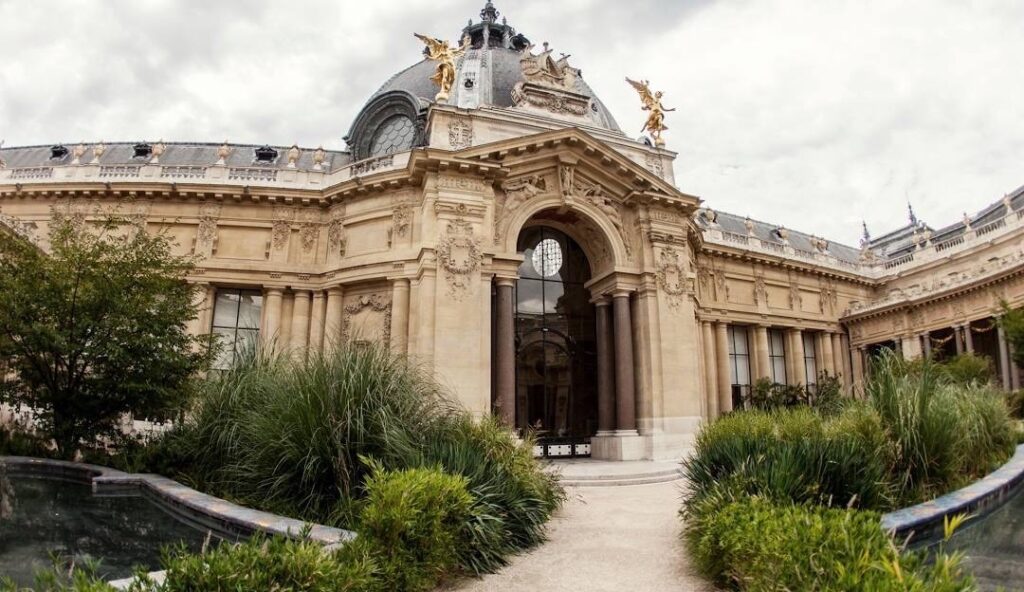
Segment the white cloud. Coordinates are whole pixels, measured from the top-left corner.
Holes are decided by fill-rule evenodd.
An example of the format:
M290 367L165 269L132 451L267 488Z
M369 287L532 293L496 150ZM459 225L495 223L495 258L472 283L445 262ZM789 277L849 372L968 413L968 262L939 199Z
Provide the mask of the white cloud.
M1014 1L886 0L732 0L726 1L498 0L510 22L537 42L550 41L556 50L569 53L630 136L638 135L644 118L624 76L643 77L666 91L666 103L680 110L670 116L669 147L680 152L676 176L681 189L704 198L710 206L855 243L863 217L876 234L904 223L908 197L921 217L936 226L951 223L1024 183L1024 111L1019 105L1024 88L1019 66L1024 44L1018 30L1024 18L1024 4ZM413 30L453 38L484 3L480 0L408 0L376 3L332 0L227 2L152 0L128 2L24 2L0 0L0 35L5 47L0 77L0 135L11 145L91 140L150 139L318 144L338 148L361 104L389 76L420 58Z

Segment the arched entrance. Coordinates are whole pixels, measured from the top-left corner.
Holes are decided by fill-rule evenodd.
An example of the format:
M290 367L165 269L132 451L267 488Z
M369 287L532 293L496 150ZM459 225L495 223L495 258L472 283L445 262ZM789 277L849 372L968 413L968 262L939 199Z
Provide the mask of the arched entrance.
M597 357L595 307L584 284L591 279L590 265L582 248L565 233L548 226L533 226L522 230L517 250L524 255L514 290L515 340L515 427L521 431L532 430L537 434L542 455L556 457L590 455L590 438L597 432Z

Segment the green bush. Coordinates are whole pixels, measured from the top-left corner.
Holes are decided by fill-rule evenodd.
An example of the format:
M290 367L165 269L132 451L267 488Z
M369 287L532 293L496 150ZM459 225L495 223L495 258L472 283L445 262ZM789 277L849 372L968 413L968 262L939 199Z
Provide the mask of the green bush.
M995 369L992 360L988 357L971 353L964 353L956 356L939 364L940 369L951 383L959 385L986 385L992 383L995 378Z
M939 555L931 565L918 555L901 553L880 526L880 516L874 512L773 503L758 497L740 496L734 499L711 495L719 505L686 514L687 526L684 535L698 567L720 585L751 592L780 592L806 590L885 592L890 591L915 591L948 592L974 590L972 578L961 569L959 556Z
M744 407L748 409L767 410L805 406L809 406L827 413L833 413L841 410L844 400L842 384L838 377L824 371L818 376L816 385L809 387L776 383L767 378L759 378L744 396Z
M986 386L955 384L939 365L927 360L911 364L886 351L875 361L865 391L873 408L878 412L887 436L893 446L893 482L899 501L913 503L943 493L965 481L985 474L1012 454L1015 439L1003 395Z
M862 405L852 405L835 417L826 418L808 408L743 412L727 416L705 427L698 436L693 455L684 463L692 492L689 503L702 495L723 479L731 478L733 486L748 494L765 496L778 500L842 506L853 505L875 508L890 506L890 494L886 482L889 453L877 416Z

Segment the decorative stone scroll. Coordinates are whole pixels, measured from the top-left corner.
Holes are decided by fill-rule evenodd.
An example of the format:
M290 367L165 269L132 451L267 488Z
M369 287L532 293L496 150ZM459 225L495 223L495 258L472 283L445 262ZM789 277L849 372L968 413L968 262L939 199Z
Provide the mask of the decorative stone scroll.
M448 123L449 139L449 147L453 150L460 150L468 148L473 145L474 135L472 121L464 118L458 118Z
M347 342L354 340L357 344L378 341L386 346L390 345L391 328L392 304L388 296L379 293L360 295L352 302L345 306L342 332L343 340Z
M661 249L658 262L656 275L659 288L666 294L670 308L678 310L685 294L692 293L692 286L687 278L686 269L677 250L670 245Z
M475 236L472 224L460 217L448 222L446 232L441 238L438 244L438 257L447 279L450 295L457 300L461 300L465 295L474 276L480 265L482 257L479 239Z

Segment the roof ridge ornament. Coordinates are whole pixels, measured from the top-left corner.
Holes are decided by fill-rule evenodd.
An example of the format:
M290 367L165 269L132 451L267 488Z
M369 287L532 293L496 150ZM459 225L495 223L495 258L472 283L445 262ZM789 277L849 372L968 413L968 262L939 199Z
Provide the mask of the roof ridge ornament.
M641 132L649 132L657 148L665 147L665 141L662 136L663 132L669 129L664 123L665 113L676 111L675 107L670 109L664 107L661 100L664 93L661 91L651 92L649 80L636 81L627 77L626 81L637 91L643 104L642 110L650 112Z
M491 23L496 22L498 17L501 13L494 7L493 2L489 1L485 3L485 7L481 11L480 16L482 21Z
M908 200L907 206L908 204L909 221L912 226L916 226L920 223L914 212L911 202Z

